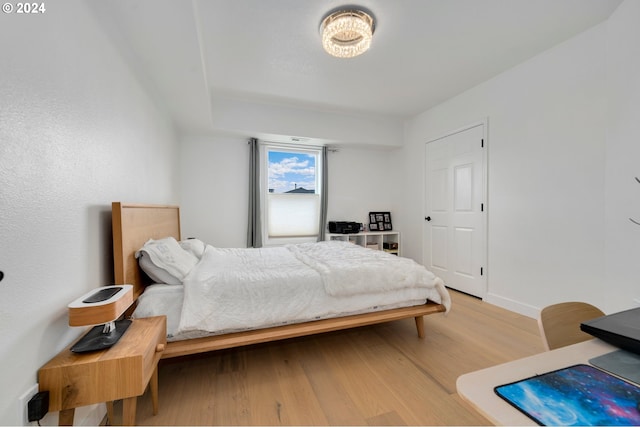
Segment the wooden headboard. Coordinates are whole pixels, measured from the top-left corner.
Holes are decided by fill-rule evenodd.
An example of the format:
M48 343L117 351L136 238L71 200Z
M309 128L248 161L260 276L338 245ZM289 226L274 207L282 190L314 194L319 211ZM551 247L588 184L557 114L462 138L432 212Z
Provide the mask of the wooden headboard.
M114 258L115 284L132 284L134 301L141 294L149 280L146 275L142 273L135 258L135 252L140 249L148 239L159 239L172 236L179 241L181 237L180 232L179 206L163 205L128 204L118 202L112 202L112 209L113 250Z

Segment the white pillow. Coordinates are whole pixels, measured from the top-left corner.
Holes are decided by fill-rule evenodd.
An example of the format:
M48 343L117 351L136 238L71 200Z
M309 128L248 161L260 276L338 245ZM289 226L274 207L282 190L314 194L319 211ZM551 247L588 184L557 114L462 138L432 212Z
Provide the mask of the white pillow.
M146 252L141 251L139 257L138 262L141 269L151 278L154 283L159 284L179 285L182 284L180 280L169 273L165 270L156 266Z
M182 248L187 251L194 255L197 259L201 259L205 249L205 243L200 240L193 238L188 238L190 239L180 241L179 243Z
M155 267L163 270L171 276L175 278L178 282L172 281L163 283L176 284L181 284L188 272L198 263L198 258L191 253L183 249L173 237L169 237L163 239L155 240L151 239L147 241L139 251L135 254L136 258L140 259L142 254L147 255L141 258L148 258ZM155 277L159 279L157 270L149 269ZM161 275L166 281L166 276Z

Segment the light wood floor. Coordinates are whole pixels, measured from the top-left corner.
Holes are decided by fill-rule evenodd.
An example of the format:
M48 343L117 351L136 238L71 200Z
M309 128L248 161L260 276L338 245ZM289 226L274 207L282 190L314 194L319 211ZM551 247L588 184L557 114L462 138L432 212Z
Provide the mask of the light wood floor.
M413 318L386 324L211 353L204 355L161 361L159 372L159 414L153 417L149 391L138 400L137 423L143 425L487 425L487 421L467 405L456 393L455 382L461 374L544 351L535 320L496 307L469 296L452 291L453 306L448 316L437 314L425 317L426 338L422 340L417 337Z

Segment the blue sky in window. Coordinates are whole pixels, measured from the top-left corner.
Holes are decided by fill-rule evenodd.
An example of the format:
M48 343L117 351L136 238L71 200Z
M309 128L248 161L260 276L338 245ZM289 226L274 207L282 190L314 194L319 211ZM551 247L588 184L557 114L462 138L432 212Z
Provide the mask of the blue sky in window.
M308 190L315 189L316 158L313 154L289 152L268 151L268 175L269 189L273 189L275 193L282 193L302 187Z

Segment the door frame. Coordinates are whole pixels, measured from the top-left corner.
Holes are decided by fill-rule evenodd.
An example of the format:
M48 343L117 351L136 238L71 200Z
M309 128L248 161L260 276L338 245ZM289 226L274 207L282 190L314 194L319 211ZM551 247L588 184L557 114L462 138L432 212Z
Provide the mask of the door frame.
M481 299L484 300L489 293L489 278L490 270L489 266L488 225L489 208L488 197L488 160L489 142L488 133L489 118L487 116L481 120L469 124L443 134L437 137L428 138L424 144L423 150L423 177L422 181L423 189L422 193L423 201L423 218L428 217L427 208L427 199L426 195L427 189L426 175L427 167L426 163L427 159L427 144L437 141L481 125L483 126L483 131L482 172L482 186L483 214L481 219L483 227L484 240L483 251L483 258L481 261L484 267L482 276L484 280ZM422 236L422 261L425 265L427 249L426 231L427 221L423 219Z

